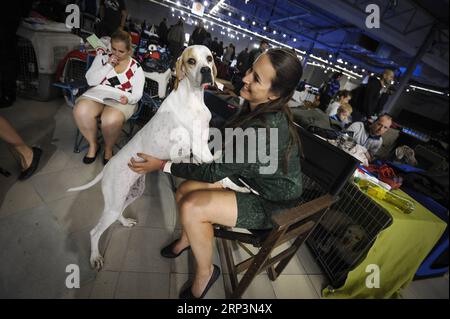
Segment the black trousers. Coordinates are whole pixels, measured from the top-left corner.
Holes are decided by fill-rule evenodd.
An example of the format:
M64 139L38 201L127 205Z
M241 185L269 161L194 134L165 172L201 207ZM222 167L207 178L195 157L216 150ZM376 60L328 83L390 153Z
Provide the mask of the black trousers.
M326 94L321 94L320 97L320 103L319 108L323 111L325 112L329 105L331 100L331 96L330 96Z
M1 96L15 96L16 92L16 83L18 63L17 64L18 57L17 38L16 33L20 23L21 19L17 18L18 19L10 19L2 24L0 28L0 39L2 39L2 44L0 47L0 68L0 92Z

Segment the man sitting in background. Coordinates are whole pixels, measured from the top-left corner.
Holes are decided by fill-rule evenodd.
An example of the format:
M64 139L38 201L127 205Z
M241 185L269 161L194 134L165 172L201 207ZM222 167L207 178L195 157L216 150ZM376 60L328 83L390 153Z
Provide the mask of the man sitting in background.
M353 132L353 138L355 142L362 146L366 148L368 152L367 156L370 162L374 157L374 156L378 151L381 147L383 143L382 137L392 125L392 116L386 114L379 117L375 122L371 124L367 122L356 122L348 127L347 131Z

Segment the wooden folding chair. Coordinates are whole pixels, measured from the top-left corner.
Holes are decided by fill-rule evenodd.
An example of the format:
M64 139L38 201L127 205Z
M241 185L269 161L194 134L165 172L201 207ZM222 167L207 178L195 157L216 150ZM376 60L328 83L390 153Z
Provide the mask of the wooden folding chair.
M346 153L299 127L299 134L301 139L304 156L301 160L303 179L303 191L302 200L297 207L274 214L272 218L275 228L267 230L250 230L246 232L219 226L215 228L215 236L221 241L222 245L219 249L220 254L228 269L231 289L226 296L232 298L240 298L256 276L263 271L267 271L269 277L273 282L279 276L330 206L338 199L337 195L356 168L357 160ZM236 263L233 256L233 252L230 242L235 242L251 256L242 262ZM281 245L290 242L290 246L272 257L273 250ZM250 244L259 250L255 254L243 244ZM239 273L244 273L240 282L238 278Z

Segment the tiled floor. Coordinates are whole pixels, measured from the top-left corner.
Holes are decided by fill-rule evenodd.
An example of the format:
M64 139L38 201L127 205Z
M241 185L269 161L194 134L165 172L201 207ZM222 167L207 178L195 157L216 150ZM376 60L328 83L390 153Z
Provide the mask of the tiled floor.
M126 215L139 219L138 225L130 230L115 224L102 236L100 246L106 261L104 269L98 273L89 267L89 230L96 224L103 206L100 185L79 193L66 193L69 187L81 185L90 180L102 169L101 160L92 165L84 165L81 161L84 153L76 154L72 152L75 129L70 108L60 99L45 103L20 99L12 108L0 110L0 114L9 119L28 143L41 146L44 150L44 155L37 174L26 182L16 182L18 168L6 145L0 141L0 165L13 173L11 177L0 176L0 298L176 298L187 280L192 277L194 266L192 254L184 254L173 261L160 257L159 250L178 236L179 228L173 194L169 191L171 186L169 178L162 173L147 175L147 188L145 194L126 210ZM320 298L322 288L327 285L327 280L306 246L303 246L279 278L273 283L266 274L259 275L245 293L244 298ZM404 298L448 298L448 277L413 282L404 292ZM67 289L65 284L67 276L66 267L69 263L80 266L81 284L80 289ZM206 298L224 298L228 280L222 280L215 283ZM244 251L235 249L235 258L242 258ZM220 256L215 249L214 262L220 265ZM223 268L224 279L227 271Z

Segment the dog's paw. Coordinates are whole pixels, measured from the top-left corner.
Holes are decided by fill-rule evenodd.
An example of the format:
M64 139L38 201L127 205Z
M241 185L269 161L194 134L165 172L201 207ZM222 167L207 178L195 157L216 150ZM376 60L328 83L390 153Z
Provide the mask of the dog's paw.
M119 219L120 223L125 227L131 228L132 227L136 225L137 224L137 220L129 218L125 218L123 217Z
M103 268L104 262L104 260L102 256L101 255L97 255L95 256L91 256L90 261L91 267L99 271Z

